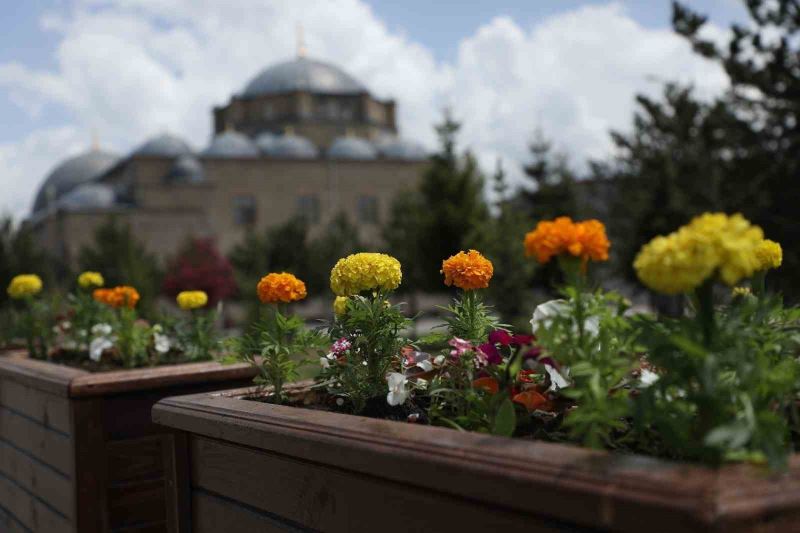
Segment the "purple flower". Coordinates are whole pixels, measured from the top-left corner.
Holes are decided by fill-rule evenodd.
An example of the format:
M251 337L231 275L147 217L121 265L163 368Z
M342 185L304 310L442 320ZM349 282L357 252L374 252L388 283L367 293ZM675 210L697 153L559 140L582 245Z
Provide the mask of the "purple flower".
M334 354L339 355L345 352L351 348L351 342L347 338L343 337L333 343L331 350Z
M477 350L484 356L487 364L498 364L502 363L502 357L500 353L495 344L490 342L480 345Z
M499 344L503 346L507 346L512 343L512 337L507 331L503 330L495 330L488 334L488 339L489 343L494 344Z

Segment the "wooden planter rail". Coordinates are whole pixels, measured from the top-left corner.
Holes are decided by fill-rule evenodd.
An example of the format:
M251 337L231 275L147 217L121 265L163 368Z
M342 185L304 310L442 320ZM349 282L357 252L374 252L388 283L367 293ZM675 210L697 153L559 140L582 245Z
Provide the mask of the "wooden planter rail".
M56 533L65 532L175 532L188 530L175 513L178 494L175 483L186 466L186 442L183 436L151 422L151 407L165 396L247 385L254 375L254 369L242 364L224 366L214 363L195 363L143 369L94 373L27 358L22 351L0 356L0 531Z
M217 393L207 393L163 399L153 409L154 422L185 432L189 447L189 475L179 487L178 513L190 514L193 532L303 530L331 532L489 531L514 532L560 531L701 532L800 531L800 457L793 457L788 473L770 476L749 465L730 466L718 470L638 456L615 455L572 446L497 437L244 400L247 389Z

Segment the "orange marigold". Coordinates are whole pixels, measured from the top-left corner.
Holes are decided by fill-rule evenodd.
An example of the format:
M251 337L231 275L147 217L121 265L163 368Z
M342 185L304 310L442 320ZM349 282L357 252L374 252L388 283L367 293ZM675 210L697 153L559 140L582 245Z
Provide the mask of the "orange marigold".
M102 288L93 291L93 298L97 301L115 308L126 307L132 309L136 306L140 298L138 291L134 287L128 286L118 286L111 289Z
M570 217L559 217L551 221L540 221L535 229L525 236L524 246L527 256L535 256L538 262L547 264L553 256L565 254L580 258L584 264L589 260L598 261L607 261L610 243L606 235L603 223L595 219L574 223Z
M259 298L262 303L275 303L279 302L288 303L304 299L307 295L305 283L290 273L283 272L281 273L271 273L261 279L257 286L257 293Z
M487 288L493 275L493 264L479 252L475 250L470 250L466 253L462 251L443 261L441 273L445 275L444 283L448 286L454 285L464 290L471 290Z

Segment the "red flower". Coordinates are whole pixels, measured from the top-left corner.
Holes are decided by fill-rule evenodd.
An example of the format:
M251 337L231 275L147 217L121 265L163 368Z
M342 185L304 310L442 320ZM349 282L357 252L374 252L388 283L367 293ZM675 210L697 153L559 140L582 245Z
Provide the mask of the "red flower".
M481 389L486 391L492 394L496 394L499 390L499 383L495 378L491 377L482 377L473 381L473 387L476 389Z
M512 399L515 403L523 405L529 412L531 412L548 403L547 399L540 393L534 390L529 390L515 395Z
M502 363L502 356L496 346L492 343L484 343L478 347L478 350L485 356L487 364L498 364Z
M495 330L488 334L488 339L489 343L495 344L499 344L503 346L507 346L511 344L513 338L507 331L503 330Z

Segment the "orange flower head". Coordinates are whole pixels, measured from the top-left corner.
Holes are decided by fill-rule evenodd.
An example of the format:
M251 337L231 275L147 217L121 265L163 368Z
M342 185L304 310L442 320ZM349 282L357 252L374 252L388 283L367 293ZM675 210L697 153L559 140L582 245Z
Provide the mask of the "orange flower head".
M599 261L607 261L610 244L605 232L605 226L599 221L594 219L580 222L573 222L570 217L559 217L551 221L540 221L535 229L525 236L524 245L527 257L534 256L540 264L549 262L553 256L568 255L579 258L584 265L588 260Z
M495 394L499 392L499 382L495 378L491 377L481 377L473 380L473 388L486 391L491 394Z
M443 261L441 273L445 275L444 283L448 286L454 285L464 290L471 290L487 288L493 275L493 264L479 252L475 250L470 250L466 253L462 251Z
M529 413L541 407L545 406L548 402L547 398L540 393L534 390L528 390L514 395L513 402L524 406Z
M281 273L271 273L261 279L257 286L257 293L259 298L262 303L277 303L279 302L288 303L304 299L307 295L305 283L290 273L283 272Z
M140 298L138 291L134 287L128 286L118 286L110 289L104 288L96 289L93 293L93 298L97 301L115 308L126 307L130 309L134 309Z

